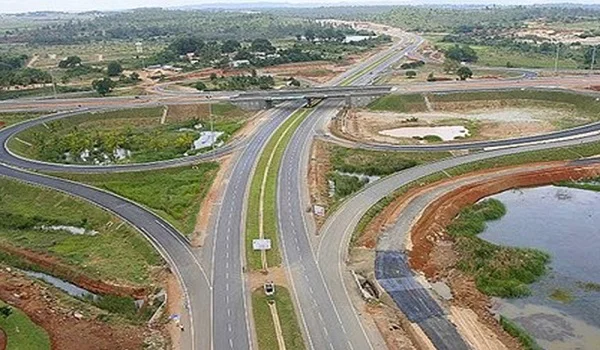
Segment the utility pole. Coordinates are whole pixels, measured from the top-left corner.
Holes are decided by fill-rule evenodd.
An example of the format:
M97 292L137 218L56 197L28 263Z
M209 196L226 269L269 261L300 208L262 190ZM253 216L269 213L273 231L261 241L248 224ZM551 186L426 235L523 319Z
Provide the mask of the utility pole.
M53 94L54 92L54 99L57 99L57 94L55 78L53 73L51 71L50 73L52 80Z
M590 72L593 76L593 72L595 63L596 54L597 50L597 46L594 46L592 53L592 56L590 70Z
M555 42L556 48L555 66L555 73L559 72L558 71L558 65L559 53L560 47L559 42Z
M209 102L209 115L211 126L211 138L213 138L212 147L213 151L214 150L216 142L216 140L214 132L214 120L212 110L212 104L213 103Z

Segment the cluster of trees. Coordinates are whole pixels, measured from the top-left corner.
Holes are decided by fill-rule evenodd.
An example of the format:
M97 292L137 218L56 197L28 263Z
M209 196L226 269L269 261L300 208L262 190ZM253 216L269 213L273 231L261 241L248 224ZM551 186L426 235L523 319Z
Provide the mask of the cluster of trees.
M81 153L90 152L86 162L106 161L106 157L113 162L117 160L114 153L115 149L122 148L128 150L135 154L147 152L154 153L170 153L164 158L180 156L190 149L193 142L198 135L194 132L164 132L164 130L138 130L134 129L98 131L92 133L87 130L82 130L78 128L72 128L66 131L54 127L56 125L50 125L51 129L57 131L35 133L32 138L32 142L40 158L47 161L70 162L85 162L81 157Z
M25 55L0 55L0 87L21 86L26 86L34 84L46 84L52 82L52 77L48 72L37 69L25 67L28 57Z
M457 44L444 50L445 56L449 59L459 62L463 62L474 63L478 61L478 57L474 49L467 45L459 45Z
M275 84L274 78L268 75L258 76L254 69L250 75L238 75L226 77L217 77L215 74L211 75L211 84L215 87L210 90L240 90L259 89L264 90L271 89ZM195 86L197 90L207 90L207 86L202 82L197 82Z
M97 14L97 16L82 16L64 21L58 21L25 31L12 32L0 38L0 42L24 42L38 44L71 44L97 42L109 40L155 40L187 35L195 35L207 40L223 41L228 39L245 40L252 40L256 38L281 38L295 35L310 26L318 26L312 22L297 18L285 17L264 13L248 13L228 11L188 11L148 8L129 11Z

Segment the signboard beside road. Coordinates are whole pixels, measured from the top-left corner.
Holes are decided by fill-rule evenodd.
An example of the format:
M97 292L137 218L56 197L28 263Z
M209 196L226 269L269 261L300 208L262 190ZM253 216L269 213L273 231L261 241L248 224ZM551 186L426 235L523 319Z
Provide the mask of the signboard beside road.
M270 250L271 248L271 240L269 239L254 239L252 245L253 243L253 249L259 251L263 251Z

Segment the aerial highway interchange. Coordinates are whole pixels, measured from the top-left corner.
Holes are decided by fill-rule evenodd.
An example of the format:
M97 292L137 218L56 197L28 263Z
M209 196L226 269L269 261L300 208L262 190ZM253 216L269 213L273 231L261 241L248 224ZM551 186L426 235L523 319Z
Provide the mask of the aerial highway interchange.
M301 93L281 91L271 94L284 101L265 112L268 117L252 135L207 153L173 160L141 164L102 166L60 165L26 159L11 152L7 146L8 140L17 133L38 124L91 111L168 104L207 103L224 100L257 100L272 99L269 91L258 94L224 93L210 96L206 93L189 94L157 89L156 94L141 97L41 99L20 99L0 103L0 110L12 111L35 110L58 112L0 130L0 175L67 193L87 200L123 218L148 238L178 276L185 292L187 314L184 318L188 331L182 338L182 349L242 349L257 348L250 308L251 303L245 280L244 238L247 192L256 162L269 138L302 104L308 93L326 99L310 113L295 132L284 154L277 182L277 211L284 265L307 346L312 349L380 349L384 343L379 335L364 327L364 320L352 294L356 294L350 272L344 267L350 236L362 215L379 200L405 184L445 169L480 160L528 151L573 145L600 140L600 124L596 123L553 133L507 140L457 143L428 146L395 146L372 143L359 144L330 135L326 129L327 123L346 102L342 95L360 95L370 90L360 88L372 84L376 77L400 59L418 48L424 41L419 36L406 33L394 45L362 62L333 80L326 86ZM211 225L209 238L203 247L196 248L169 223L141 205L103 190L42 174L54 171L82 173L99 173L162 169L216 159L225 154L233 154L234 160L223 187ZM318 234L306 210L310 205L306 181L311 142L316 138L323 138L346 146L385 151L484 150L409 169L384 178L368 186L345 201L329 218ZM543 78L529 77L496 81L445 82L388 88L389 92L377 90L376 94L511 89L569 89L600 82L597 76ZM439 345L448 349L461 347L455 344Z

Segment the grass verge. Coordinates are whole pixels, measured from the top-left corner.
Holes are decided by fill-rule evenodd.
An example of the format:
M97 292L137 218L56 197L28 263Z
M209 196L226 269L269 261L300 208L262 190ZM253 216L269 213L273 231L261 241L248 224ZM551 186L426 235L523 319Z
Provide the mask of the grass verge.
M20 122L39 117L44 114L42 113L31 112L15 113L6 112L4 113L0 113L0 129Z
M48 255L64 263L73 267L81 273L93 278L129 285L148 285L152 283L152 269L162 263L158 254L146 240L132 228L115 216L89 203L52 190L36 187L4 178L0 178L0 230L0 244ZM88 232L96 231L96 235L84 234L73 234L63 229L57 230L43 230L40 226L60 226L58 225L83 228ZM18 267L31 268L19 264L19 258L6 252L0 252L0 261L5 261L10 265L15 263Z
M505 317L500 316L500 323L503 329L512 336L519 340L519 341L525 350L543 350L532 337L523 329L515 323Z
M246 225L246 251L248 267L252 270L261 270L261 253L252 249L252 240L259 238L260 221L259 217L261 190L263 179L266 172L267 180L265 186L263 218L264 224L263 230L265 239L271 239L271 250L266 252L268 266L278 266L281 262L281 256L279 251L276 203L278 173L284 152L295 130L311 111L310 109L303 109L296 112L279 127L271 137L262 152L253 175L248 202ZM270 166L268 166L270 157L273 156Z
M158 161L182 157L208 151L211 147L193 149L194 142L211 130L222 133L217 142L225 142L243 126L249 114L230 104L220 103L212 105L212 109L207 105L171 106L166 109L159 107L127 109L123 110L87 113L49 122L34 126L17 134L8 143L9 148L19 155L29 158L50 162L92 164L119 163L137 163Z
M174 168L139 172L92 174L73 174L69 173L51 174L57 176L84 183L113 192L124 197L132 200L149 208L170 223L181 232L186 235L192 234L200 207L216 176L219 166L217 162L200 163L190 167Z
M546 264L551 260L549 255L536 249L518 248L500 246L478 238L477 235L484 231L487 221L500 219L506 212L504 205L496 199L488 199L464 208L447 228L448 233L454 238L456 248L460 257L457 265L459 269L474 277L478 289L487 295L508 298L525 296L531 294L528 285L538 280L546 271Z
M548 149L544 150L526 152L473 162L457 166L446 170L445 173L440 172L429 175L402 186L392 193L381 199L366 212L361 218L356 226L352 236L350 248L352 248L354 244L369 225L386 207L413 188L433 183L451 176L457 176L481 170L507 166L513 166L537 162L561 161L578 159L584 157L588 157L600 154L600 142L593 142L591 143L568 147Z
M22 311L14 307L10 307L11 313L8 317L0 316L0 329L6 333L7 339L7 346L6 350L41 350L50 349L50 338L46 331L41 327L36 324ZM0 300L0 307L5 307L9 305Z
M273 300L277 308L285 344L287 349L301 350L305 348L301 331L298 325L293 303L289 291L285 288L280 286L276 286L276 293L272 296L266 296L261 288L256 290L252 294L252 306L255 326L258 337L258 348L262 350L278 350L279 348L273 320L268 302Z

